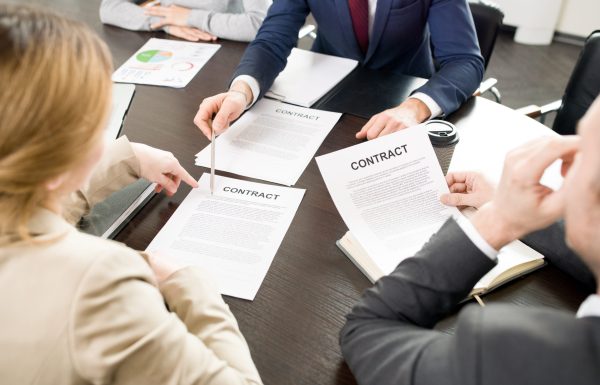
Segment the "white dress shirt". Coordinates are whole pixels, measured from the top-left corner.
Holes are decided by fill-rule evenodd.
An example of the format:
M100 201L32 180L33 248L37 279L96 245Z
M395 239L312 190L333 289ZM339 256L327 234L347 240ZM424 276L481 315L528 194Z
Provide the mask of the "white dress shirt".
M418 99L428 107L431 113L429 119L432 119L441 115L442 111L439 105L429 96L421 92L417 92L409 97L410 98ZM260 87L258 81L250 75L240 75L233 80L232 83L239 81L243 81L249 85L253 95L253 101L245 108L247 109L251 107L257 100L260 93ZM373 35L372 34L373 27L377 4L377 0L368 0L369 16L368 24L369 36Z

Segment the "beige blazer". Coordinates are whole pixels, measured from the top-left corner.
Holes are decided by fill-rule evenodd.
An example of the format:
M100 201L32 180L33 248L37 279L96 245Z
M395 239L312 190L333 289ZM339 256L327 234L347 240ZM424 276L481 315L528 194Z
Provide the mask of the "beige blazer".
M80 233L62 217L45 209L39 209L28 225L37 242L6 243L10 235L0 235L0 379L0 383L13 385L30 384L260 384L261 380L252 361L248 347L232 314L208 276L198 268L185 268L175 273L159 286L143 255L119 243ZM111 192L134 180L139 170L139 165L126 138L115 142L87 187L69 199L69 218L73 220Z

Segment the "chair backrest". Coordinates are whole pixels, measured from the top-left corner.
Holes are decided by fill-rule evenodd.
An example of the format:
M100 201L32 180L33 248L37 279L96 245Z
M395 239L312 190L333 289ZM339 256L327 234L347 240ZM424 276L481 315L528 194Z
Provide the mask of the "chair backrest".
M478 1L470 1L469 4L473 18L480 47L481 53L484 59L484 64L486 69L492 54L499 29L503 22L504 14L496 4L486 1L480 0Z
M570 135L576 132L577 123L585 113L593 101L600 93L600 29L591 33L586 40L570 78L564 93L561 106L558 111L552 127L554 131L564 135Z

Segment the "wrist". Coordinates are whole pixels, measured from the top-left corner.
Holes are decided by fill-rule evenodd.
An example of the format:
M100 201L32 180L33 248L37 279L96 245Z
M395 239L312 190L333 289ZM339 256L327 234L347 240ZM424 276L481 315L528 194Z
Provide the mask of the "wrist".
M238 93L244 96L245 100L245 107L248 107L253 100L253 94L252 90L248 84L242 80L238 80L240 81L235 81L231 86L229 90L229 92L231 92Z
M403 102L400 106L408 109L413 112L415 120L420 123L426 121L431 116L431 112L428 106L422 101L416 98L409 98Z
M496 250L500 250L504 246L518 238L517 232L516 232L513 224L504 217L499 209L491 203L489 203L482 206L470 219L473 225L482 237L490 246Z

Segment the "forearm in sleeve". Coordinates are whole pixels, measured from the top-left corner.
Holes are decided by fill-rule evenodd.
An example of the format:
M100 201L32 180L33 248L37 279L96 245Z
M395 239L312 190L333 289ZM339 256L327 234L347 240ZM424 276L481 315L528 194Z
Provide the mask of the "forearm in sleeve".
M424 93L431 97L441 108L444 114L448 115L458 109L462 103L468 99L479 86L483 77L484 65L470 11L466 0L433 0L428 17L428 24L430 31L434 57L437 61L440 68L429 80L426 84L415 91Z
M210 10L192 9L188 21L189 25L212 34L220 38L238 41L248 42L254 39L265 17L268 6L265 1L251 1L248 3L256 3L253 8L248 9L243 13L224 13L214 12Z
M262 382L252 361L248 347L237 327L235 320L212 285L208 284L206 276L193 267L180 270L163 285L163 296L156 286L151 271L142 258L129 249L123 253L97 257L97 261L82 280L74 306L72 327L70 331L76 368L81 377L92 383L103 383L135 385L157 384L176 385L258 385ZM171 308L170 313L164 305L165 299Z
M175 273L160 285L160 289L170 310L177 314L186 326L188 331L196 336L218 357L247 378L260 384L260 378L252 361L248 346L231 311L216 289L216 285L208 274L199 268L185 268Z
M360 384L412 384L415 378L432 379L427 373L416 371L423 354L435 356L455 349L455 340L449 336L429 329L443 316L456 307L459 302L466 297L476 282L496 264L471 242L454 220L449 220L431 239L416 256L403 261L393 273L380 279L373 288L366 291L361 300L347 317L347 322L341 332L340 339L343 355ZM439 373L450 372L447 359L434 365ZM445 383L454 384L448 377ZM428 365L431 361L423 362Z
M148 16L144 14L144 9L128 0L103 0L100 7L100 18L102 23L112 25L131 30L151 30L151 25L161 20L160 18Z
M63 204L63 210L65 218L71 223L76 223L97 203L103 200L112 193L134 182L139 178L140 170L139 163L126 136L123 136L111 143L106 150L102 159L95 169L88 184L80 190L73 193L69 196Z
M297 42L299 30L304 23L309 12L306 1L300 0L276 0L269 9L266 17L255 38L247 48L232 78L233 79L241 75L249 75L256 79L260 86L260 98L269 90L278 74L284 69L289 55Z

